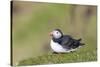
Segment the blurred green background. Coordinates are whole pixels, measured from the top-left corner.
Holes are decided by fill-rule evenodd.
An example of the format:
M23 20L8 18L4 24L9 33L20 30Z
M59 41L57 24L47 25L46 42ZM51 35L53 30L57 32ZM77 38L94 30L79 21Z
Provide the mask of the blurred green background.
M72 36L75 38L82 38L84 43L86 44L85 47L80 50L80 52L84 53L87 52L92 52L95 56L96 59L97 41L97 31L96 27L97 21L97 16L96 12L97 8L96 6L86 5L76 5L66 4L48 3L33 2L23 1L13 1L12 10L13 8L12 17L12 34L13 38L12 43L13 57L13 64L15 64L22 60L32 57L37 57L46 54L48 54L49 50L48 51L44 48L47 44L49 47L50 40L50 36L48 35L52 30L57 28L61 29L64 33Z

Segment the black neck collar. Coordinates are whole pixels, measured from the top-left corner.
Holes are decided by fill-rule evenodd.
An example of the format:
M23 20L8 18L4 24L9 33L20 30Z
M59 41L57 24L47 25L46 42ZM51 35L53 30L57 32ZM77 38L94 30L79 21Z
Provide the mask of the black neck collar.
M57 38L52 38L53 41L59 43L60 44L62 40L63 36L59 37L61 38L55 39Z

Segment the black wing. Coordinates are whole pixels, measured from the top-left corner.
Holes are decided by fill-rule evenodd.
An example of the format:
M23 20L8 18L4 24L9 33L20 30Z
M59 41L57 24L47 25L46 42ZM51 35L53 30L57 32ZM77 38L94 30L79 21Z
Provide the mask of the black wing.
M75 40L77 39L74 39L70 36L68 35L64 35L66 36L63 36L61 43L61 44L63 47L68 49L80 47L78 46L82 44L80 42L81 40L82 39Z

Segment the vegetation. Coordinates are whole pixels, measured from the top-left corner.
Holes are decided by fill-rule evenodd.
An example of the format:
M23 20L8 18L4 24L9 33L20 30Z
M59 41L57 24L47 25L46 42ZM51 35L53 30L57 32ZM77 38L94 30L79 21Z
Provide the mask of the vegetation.
M66 63L70 63L83 62L96 61L97 60L96 56L96 52L94 51L90 51L92 52L75 52L67 54L57 54L45 55L34 58L30 58L25 60L20 61L18 65L33 65L46 64L53 64Z

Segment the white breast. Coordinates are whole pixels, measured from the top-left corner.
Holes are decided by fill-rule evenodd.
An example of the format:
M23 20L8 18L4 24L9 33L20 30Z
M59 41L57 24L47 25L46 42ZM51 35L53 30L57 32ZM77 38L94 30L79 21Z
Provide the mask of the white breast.
M51 44L50 45L53 51L58 52L66 52L66 50L59 44L52 41L54 40L51 40Z
M68 53L72 51L75 51L79 48L73 49L69 49L71 50L67 49L69 50L63 48L60 44L56 43L52 40L51 39L51 44L50 45L53 51L63 53L61 52L65 52Z

